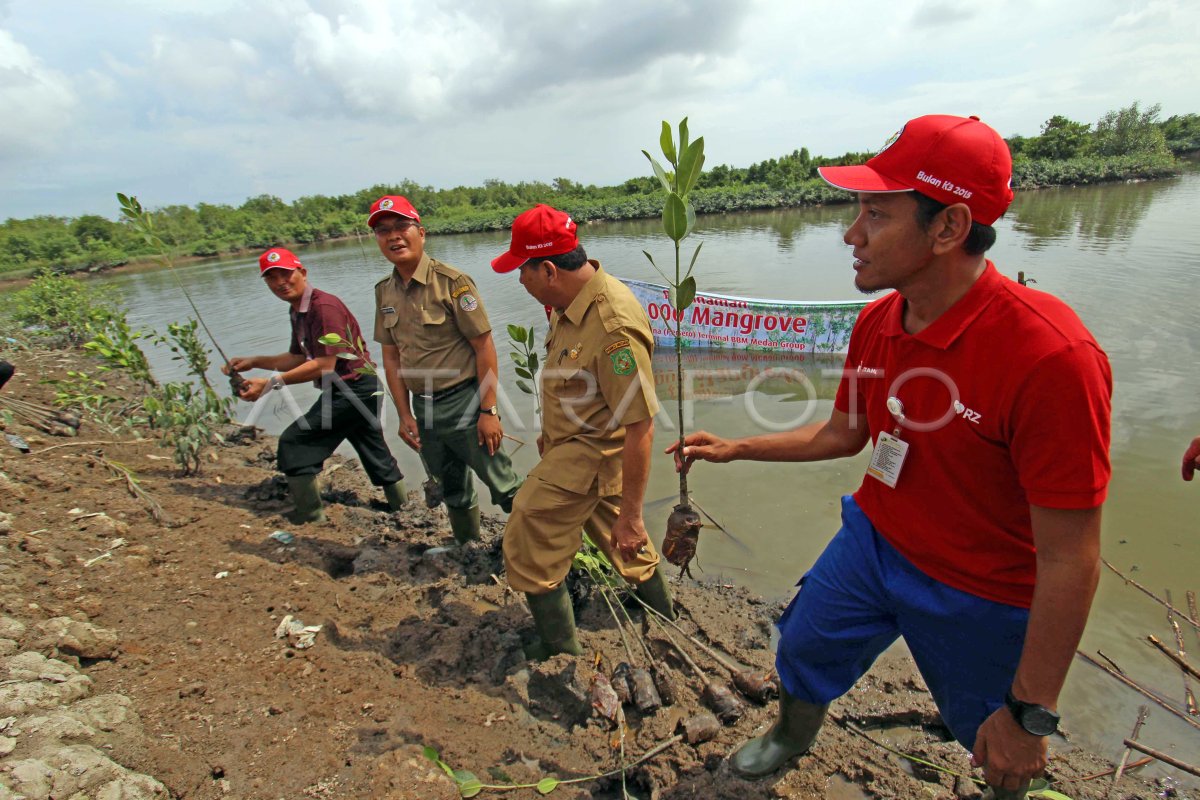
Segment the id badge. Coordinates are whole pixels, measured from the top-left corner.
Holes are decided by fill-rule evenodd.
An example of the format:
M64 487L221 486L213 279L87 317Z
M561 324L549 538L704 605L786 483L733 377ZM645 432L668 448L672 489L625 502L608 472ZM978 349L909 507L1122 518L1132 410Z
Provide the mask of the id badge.
M910 444L887 432L880 432L876 442L871 460L866 473L892 488L896 487Z

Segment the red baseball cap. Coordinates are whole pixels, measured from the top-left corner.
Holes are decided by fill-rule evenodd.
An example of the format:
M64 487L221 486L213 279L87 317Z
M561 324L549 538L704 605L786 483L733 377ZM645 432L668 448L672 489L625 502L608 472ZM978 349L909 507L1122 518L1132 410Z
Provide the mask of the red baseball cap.
M405 196L382 196L371 205L367 223L369 227L374 228L380 218L389 213L409 218L419 223L421 218L415 208Z
M509 250L491 262L493 269L501 274L513 271L532 258L552 256L570 252L578 247L577 225L569 215L545 204L539 204L517 216L512 225L511 240Z
M284 248L271 248L259 256L260 275L272 269L282 269L293 270L304 267L299 259L290 251Z
M970 209L973 221L990 226L1006 211L1014 196L1011 188L1012 160L1007 144L997 132L974 116L927 115L911 120L865 165L818 168L821 177L835 187L855 192L875 193L916 191L945 204L963 203Z

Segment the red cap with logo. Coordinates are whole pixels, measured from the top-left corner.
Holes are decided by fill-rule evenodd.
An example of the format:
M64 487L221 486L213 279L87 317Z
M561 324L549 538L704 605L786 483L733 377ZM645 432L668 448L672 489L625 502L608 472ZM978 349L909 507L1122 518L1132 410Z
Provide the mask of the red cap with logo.
M522 213L513 221L509 251L491 261L493 269L500 273L512 272L530 259L557 255L570 252L578 247L577 225L569 215L545 204L538 205Z
M974 222L991 226L1007 209L1013 198L1011 186L1012 160L1007 144L997 132L974 116L927 115L909 121L878 154L863 165L818 168L821 177L835 187L855 192L875 193L916 191L945 204L964 203L970 210Z
M371 205L367 223L372 229L384 215L393 214L404 217L420 222L420 217L415 208L405 196L382 196Z
M290 251L284 248L271 248L259 256L260 275L272 269L280 269L293 270L304 267L299 259Z

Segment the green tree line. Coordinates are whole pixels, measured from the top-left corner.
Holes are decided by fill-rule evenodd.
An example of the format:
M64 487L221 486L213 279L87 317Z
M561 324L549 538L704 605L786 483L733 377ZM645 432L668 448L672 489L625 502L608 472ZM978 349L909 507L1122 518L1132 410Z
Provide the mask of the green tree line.
M204 257L367 234L365 222L367 207L382 194L404 194L420 209L424 225L433 234L507 229L515 215L538 202L548 202L571 213L579 221L651 218L662 213L657 178L644 175L614 186L584 185L568 179L514 183L488 179L480 186L439 189L409 181L371 186L349 195L301 197L290 204L270 195L255 196L236 207L222 204L172 205L155 211L160 235L178 257ZM1137 103L1106 114L1092 125L1056 115L1045 122L1039 136L1008 138L1014 157L1014 188L1097 183L1105 181L1163 177L1181 171L1176 156L1200 150L1200 114L1188 114L1161 120L1158 104L1141 110ZM95 271L153 255L128 225L92 213L73 218L50 216L6 220L0 227L0 276L53 272ZM846 195L827 186L815 172L819 166L862 163L873 154L851 152L835 158L812 156L806 148L744 167L717 165L703 173L691 198L697 214L846 202Z

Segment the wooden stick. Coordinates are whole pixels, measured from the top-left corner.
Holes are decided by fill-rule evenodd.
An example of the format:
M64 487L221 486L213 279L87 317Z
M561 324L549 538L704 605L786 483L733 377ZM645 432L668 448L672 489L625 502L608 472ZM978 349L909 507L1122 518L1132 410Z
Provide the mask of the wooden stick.
M1101 557L1101 562L1124 581L1126 584L1131 585L1145 594L1152 599L1166 608L1182 617L1198 631L1200 631L1200 620L1195 620L1184 614L1167 602L1159 597L1142 585L1124 575L1105 559Z
M1181 719L1194 728L1200 731L1200 723L1190 717L1185 713L1176 708L1154 693L1125 676L1118 673L1081 651L1077 651L1077 655L1094 666L1104 671L1122 683L1140 693L1155 703Z
M1178 760L1171 756L1131 740L1127 739L1123 743L1128 747L1148 755L1162 762L1193 775L1200 776L1200 767L1194 766Z
M1200 623L1200 613L1197 608L1197 600L1195 591L1187 590L1186 595L1190 618L1192 622ZM1200 642L1200 626L1196 630L1196 637Z
M1186 656L1182 632L1174 614L1168 611L1167 620L1173 631L1175 637L1177 653L1181 662L1180 666L1183 670L1183 683L1185 703L1188 713L1194 716L1200 712L1197 707L1196 700L1192 692L1189 679ZM1169 589L1166 589L1166 598L1169 603L1173 600Z
M116 441L79 441L60 444L45 448L34 452L32 455L40 455L56 449L68 447L96 445L123 445L142 444L151 441L150 439L134 439L136 440Z
M1116 771L1116 767L1112 767L1104 771L1080 777L1064 778L1056 778L1056 783L1068 783L1087 782L1111 775ZM1127 772L1143 767L1155 760L1151 757L1147 756L1136 760L1127 764L1125 770Z
M1124 670L1111 658L1098 649L1097 654L1105 661L1113 667L1116 671L1122 675L1125 674Z
M1178 665L1185 673L1189 673L1194 677L1200 680L1200 670L1193 666L1182 657L1176 653L1171 651L1167 646L1153 635L1149 635L1146 640Z
M1126 747L1122 754L1120 761L1115 771L1113 780L1108 789L1105 795L1106 800L1112 794L1124 771L1128 759L1132 752L1130 748ZM1130 737L1131 740L1136 740L1143 725L1149 713L1148 707L1144 705L1140 705L1138 711L1138 715Z

